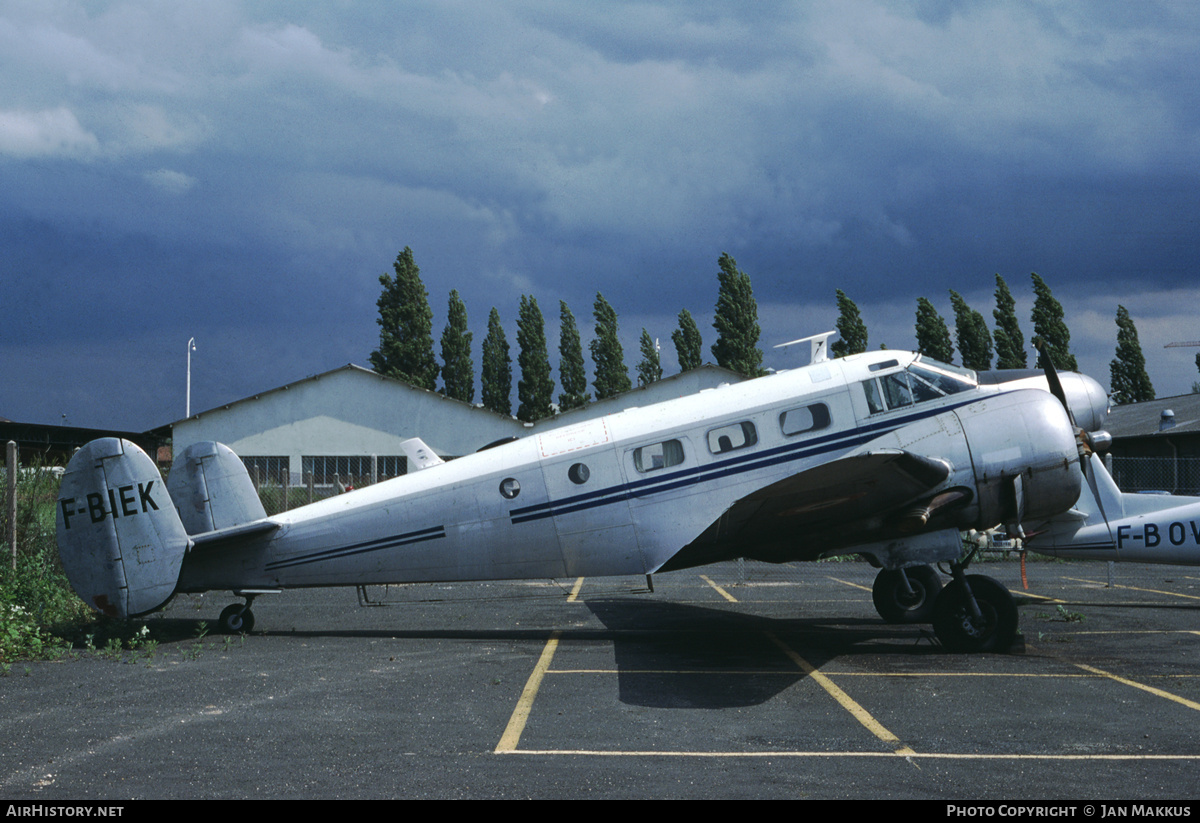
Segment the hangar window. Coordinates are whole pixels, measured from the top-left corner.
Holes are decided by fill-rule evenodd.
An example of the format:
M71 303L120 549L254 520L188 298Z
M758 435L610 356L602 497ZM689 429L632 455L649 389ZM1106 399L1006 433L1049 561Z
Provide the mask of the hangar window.
M402 455L342 455L302 456L302 469L305 479L311 475L315 485L332 485L339 482L343 484L350 482L358 486L393 478L406 474L407 466L406 457Z
M264 483L273 484L282 484L286 475L288 484L291 484L290 471L290 460L288 456L242 456L241 458L256 488Z
M816 403L810 405L785 411L780 416L780 425L782 433L787 436L792 436L829 427L831 420L829 407L824 403Z
M638 448L633 451L633 457L636 470L641 473L645 473L678 465L683 462L684 455L682 443L675 438L664 442Z
M712 454L720 454L757 445L757 432L752 422L745 421L714 429L708 432L707 437L708 446Z

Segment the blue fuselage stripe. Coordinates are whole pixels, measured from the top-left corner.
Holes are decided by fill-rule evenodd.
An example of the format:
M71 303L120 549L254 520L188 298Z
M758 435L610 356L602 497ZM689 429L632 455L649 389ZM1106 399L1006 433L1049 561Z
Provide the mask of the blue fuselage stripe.
M446 537L444 525L373 540L288 558L267 564L264 569L271 571L294 566L303 565L393 548Z
M853 429L737 456L713 465L695 467L665 475L617 485L593 492L512 510L509 515L514 524L527 522L585 510L740 474L859 445L918 420L929 418L978 401L978 397L968 400L895 419L869 424Z

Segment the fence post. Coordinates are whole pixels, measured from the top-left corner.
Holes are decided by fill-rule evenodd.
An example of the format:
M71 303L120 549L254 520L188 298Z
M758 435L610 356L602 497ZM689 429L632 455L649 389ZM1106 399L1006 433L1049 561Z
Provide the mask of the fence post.
M307 475L307 483L308 501L310 504L314 502L314 474L310 471Z
M17 444L13 441L8 441L6 453L7 481L7 525L6 536L11 548L12 558L12 567L15 572L17 566L16 524L17 520L17 485L16 481L18 468L17 463Z

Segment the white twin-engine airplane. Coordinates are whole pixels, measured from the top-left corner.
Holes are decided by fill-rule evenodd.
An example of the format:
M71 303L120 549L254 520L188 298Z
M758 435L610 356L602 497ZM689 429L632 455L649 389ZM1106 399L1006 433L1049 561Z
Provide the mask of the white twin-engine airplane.
M943 646L956 651L1004 651L1015 637L1018 615L1010 593L990 577L967 575L960 530L1007 524L1012 531L1063 516L1078 526L1082 460L1107 411L1107 397L1094 379L1064 373L1055 398L1041 372L972 373L910 353L884 350L836 359L824 356L830 333L813 337L811 365L544 431L444 463L420 440L407 441L410 474L268 517L238 456L219 443L195 443L176 457L165 486L151 458L130 442L109 438L91 442L73 457L64 476L57 508L58 545L68 577L82 600L107 615L135 617L161 608L176 593L227 589L246 601L225 608L220 623L226 631L249 631L254 597L287 588L417 582L651 574L744 557L777 563L859 553L882 569L873 588L876 606L885 619L897 622L931 621ZM952 580L943 588L934 563L948 563ZM1172 524L1158 532L1168 543L1177 531Z

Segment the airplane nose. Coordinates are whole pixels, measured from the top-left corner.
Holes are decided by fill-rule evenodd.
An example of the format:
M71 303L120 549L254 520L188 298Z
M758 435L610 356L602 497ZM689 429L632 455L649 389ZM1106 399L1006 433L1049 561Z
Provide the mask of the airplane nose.
M1066 398L1077 425L1087 432L1103 430L1108 413L1109 404L1107 394L1097 381L1087 375L1071 372L1066 372L1059 375Z

